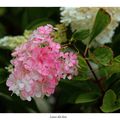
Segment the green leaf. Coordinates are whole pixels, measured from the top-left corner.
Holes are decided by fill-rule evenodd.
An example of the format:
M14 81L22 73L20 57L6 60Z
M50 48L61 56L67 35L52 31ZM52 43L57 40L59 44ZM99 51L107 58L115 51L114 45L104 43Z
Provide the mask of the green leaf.
M115 56L114 60L119 63L120 63L120 55L116 57Z
M111 20L111 18L109 14L103 9L102 8L100 9L99 10L96 16L94 24L92 30L90 37L90 44L92 40L94 40L97 36L98 35L107 27Z
M104 65L100 66L99 65L98 73L101 78L104 77L102 78L108 79L111 75L111 74L110 70L108 66L102 66Z
M120 84L120 73L116 73L114 74L108 79L104 81L106 89L111 89L115 91L115 92L119 94L120 90L120 86L119 88Z
M86 30L77 30L77 31L73 33L72 40L73 41L80 40L81 41L85 39L89 36L90 30L88 29Z
M116 57L112 60L108 66L99 65L99 76L101 77L105 77L103 78L109 79L112 75L117 74L119 74L120 72L120 56L118 56ZM115 79L116 77L115 78L113 77L112 79ZM108 83L107 82L107 84L108 84Z
M4 97L2 98L6 99L10 101L13 101L12 97L4 93L0 92L0 97Z
M89 92L91 93L87 92L89 93L81 93L77 98L75 101L75 103L78 103L76 104L80 103L84 103L93 102L97 100L99 96L99 94L95 92Z
M78 62L79 66L78 71L79 69L79 75L78 76L73 78L73 79L80 80L86 80L90 79L89 74L89 68L85 60L82 56L79 55L78 58Z
M110 71L112 74L115 73L119 73L120 71L120 56L118 56L114 58L110 66L109 67Z
M89 57L96 63L99 63L105 66L109 65L110 63L113 59L113 50L112 52L111 48L107 47L98 47L100 48L96 48L93 53L89 53Z
M116 95L114 91L111 89L109 89L105 94L103 99L103 103L101 107L100 107L103 112L113 112L119 109L120 109L120 104L119 100L118 100Z
M113 78L117 80L110 86L113 91L114 89L114 91L117 95L118 98L120 98L120 86L119 88L120 84L120 75L118 75L117 78ZM119 72L119 74L120 74L120 73Z
M81 95L89 93L91 94L95 92L95 95L99 95L100 93L98 86L94 83L90 81L86 81L74 80L69 81L71 80L61 80L58 87L59 87L59 90L60 92L58 97L59 101L60 104L64 104L69 103L75 104L77 102L75 102L79 95Z
M85 69L86 71L87 67L87 64L84 58L80 55L78 57L78 63L80 67Z
M109 68L112 74L113 73L119 73L120 71L120 63L118 63L114 61L113 62L112 64Z

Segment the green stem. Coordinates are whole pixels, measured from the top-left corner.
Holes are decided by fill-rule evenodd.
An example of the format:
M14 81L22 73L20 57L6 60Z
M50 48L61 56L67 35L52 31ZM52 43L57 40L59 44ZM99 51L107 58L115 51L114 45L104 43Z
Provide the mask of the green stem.
M89 68L95 79L97 84L98 84L99 87L102 94L104 93L104 89L100 81L97 77L97 76L94 71L87 58L86 57L87 54L89 49L89 45L87 45L85 50L84 54L81 54L85 60ZM77 49L78 52L78 49L76 47L76 45L75 47L74 45L75 49Z
M87 61L86 56L83 55L84 58L88 66L94 77L98 86L99 86L100 90L103 96L104 93L104 89L103 86L101 82L97 77L97 76L94 71L88 60Z
M88 60L87 61L86 56L83 55L83 57L85 60L88 66L94 77L96 81L96 82L98 85L101 91L101 93L104 93L104 90L102 85L100 81L97 77L97 76L94 71Z
M84 56L86 56L88 52L89 48L89 45L87 45L84 52Z
M102 94L104 94L104 89L101 82L97 77L97 76L94 71L87 58L86 57L87 54L89 49L89 45L87 45L85 50L84 53L85 54L81 54L85 60L88 66L96 81L96 82L98 85ZM73 47L78 51L79 55L80 53L76 46L73 44ZM70 42L67 44L64 45L66 46L67 45L68 46L72 44Z

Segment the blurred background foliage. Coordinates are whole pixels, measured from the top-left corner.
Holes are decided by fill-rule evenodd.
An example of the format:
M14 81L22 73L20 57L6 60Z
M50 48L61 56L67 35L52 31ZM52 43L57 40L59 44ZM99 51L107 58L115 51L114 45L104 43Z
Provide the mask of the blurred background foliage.
M41 112L60 112L64 113L69 112L73 113L86 112L101 112L100 108L95 107L101 105L101 103L97 102L90 102L75 104L74 101L75 95L76 97L79 93L80 95L79 91L90 91L93 89L95 89L99 91L96 85L96 84L93 83L89 81L68 81L70 82L65 81L61 81L59 85L56 89L56 91L53 96L47 97L43 98L45 99L36 99L36 98L30 102L24 101L23 101L18 97L13 94L11 97L11 92L9 92L7 87L6 86L5 82L9 74L5 67L9 65L11 58L11 50L3 48L0 48L0 112L4 112L3 113L7 112L20 113ZM39 7L41 8L28 7L30 8L24 7L25 8L19 7L21 8L0 8L0 38L4 37L5 36L11 36L22 35L26 29L29 30L34 29L38 26L50 23L51 24L56 25L54 24L59 24L60 20L60 12L59 8L50 8L44 7L46 8ZM113 49L115 57L116 56L120 54L120 27L118 27L115 32L115 34L113 37L113 43L107 45L109 46ZM84 45L79 41L77 44L81 50L81 52L84 48ZM71 31L68 31L69 35L68 38L72 37L70 35ZM120 75L117 75L119 80L120 79Z

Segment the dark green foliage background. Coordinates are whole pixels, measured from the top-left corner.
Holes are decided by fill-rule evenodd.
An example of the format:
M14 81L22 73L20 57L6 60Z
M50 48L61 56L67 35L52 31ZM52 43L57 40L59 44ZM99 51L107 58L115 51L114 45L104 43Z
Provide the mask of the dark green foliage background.
M0 8L0 38L1 38L7 35L11 35L13 36L18 35L22 35L25 29L33 29L37 26L43 25L48 23L55 24L59 24L60 20L60 13L59 8L41 8L30 8L24 7L26 8ZM72 80L74 81L65 82L67 81L61 81L59 85L56 89L56 93L52 96L55 98L55 103L50 105L51 109L50 112L70 112L74 113L85 112L102 112L98 106L101 106L102 103L97 101L95 102L85 103L75 104L74 101L76 97L81 91L85 91L90 92L94 88L99 91L97 88L97 86L93 83L89 81L78 81ZM10 63L11 57L11 53L12 51L1 48L0 49L0 112L4 112L3 113L7 112L20 113L41 112L33 100L31 102L23 101L18 97L15 95L11 96L11 92L9 92L7 86L6 88L5 82L8 76L8 73L6 69L5 71L5 66L6 66ZM112 48L114 52L114 56L116 56L120 54L120 27L118 27L115 32L115 34L113 37L113 42L110 44L107 45ZM84 46L81 42L81 41L76 42L76 46L80 48L80 52L84 50ZM117 76L117 80L120 79L120 75L118 72ZM120 87L120 82L119 81L117 85L115 86L119 85ZM69 34L68 38L71 37ZM45 99L48 100L47 96ZM116 111L114 112L120 112L118 111L120 110ZM120 88L119 87L115 87L118 88ZM115 90L116 91L119 89Z

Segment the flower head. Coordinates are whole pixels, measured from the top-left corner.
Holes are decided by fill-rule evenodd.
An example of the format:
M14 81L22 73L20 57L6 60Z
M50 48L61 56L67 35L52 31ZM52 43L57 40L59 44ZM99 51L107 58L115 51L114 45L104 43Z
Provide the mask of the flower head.
M53 31L53 26L49 25L45 25L47 26L42 26L38 28L33 33L27 42L16 48L12 55L14 58L11 62L14 67L14 68L6 83L9 88L10 92L11 91L22 98L22 99L30 101L32 96L33 97L41 97L45 95L49 96L50 95L54 93L55 89L55 88L60 80L60 79L65 78L72 79L73 75L77 75L77 56L76 54L71 52L63 53L61 50L61 45L58 43L54 42L54 38L50 35Z

